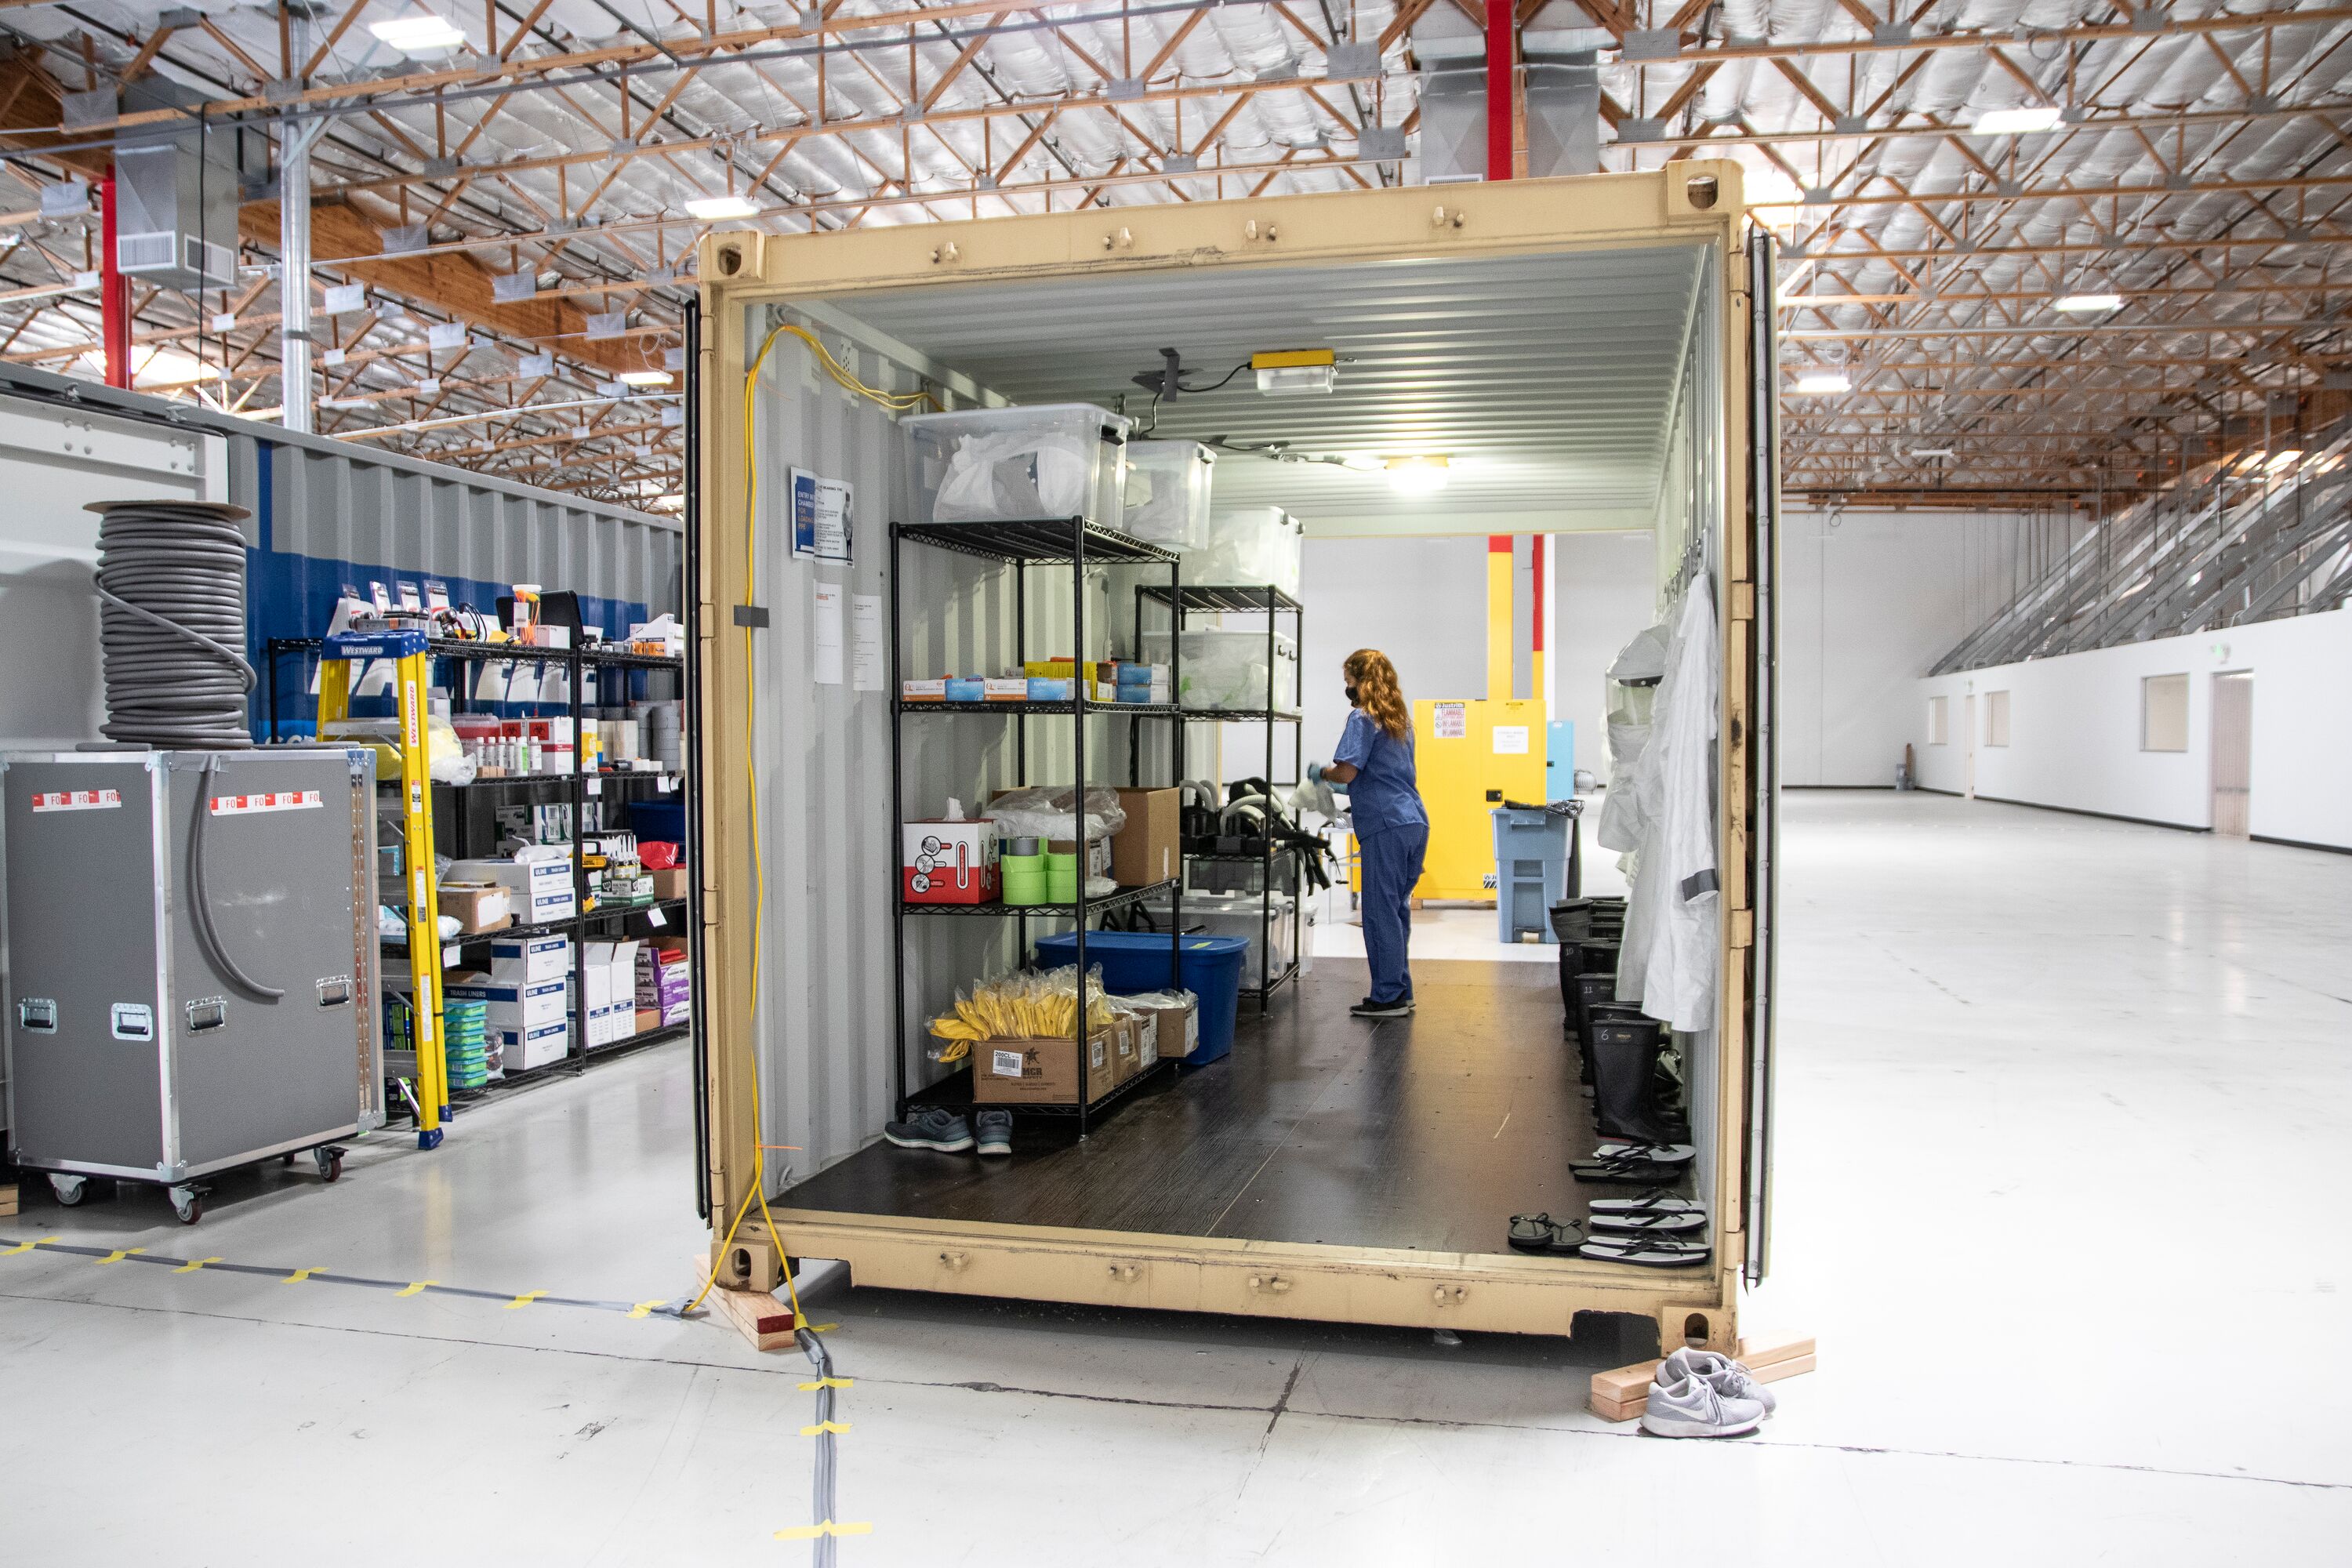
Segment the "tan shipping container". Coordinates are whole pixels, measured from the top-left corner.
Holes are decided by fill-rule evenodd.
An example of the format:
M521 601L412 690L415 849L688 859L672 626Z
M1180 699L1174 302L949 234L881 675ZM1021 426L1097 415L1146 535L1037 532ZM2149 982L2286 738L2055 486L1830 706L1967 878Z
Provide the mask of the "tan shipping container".
M1702 160L1631 174L1087 209L1033 216L779 236L720 233L704 241L696 373L698 811L706 863L707 1192L715 1238L734 1229L730 1254L843 1259L862 1285L1043 1300L1559 1335L1584 1310L1646 1315L1666 1339L1734 1344L1741 1277L1760 1278L1769 1158L1771 889L1772 355L1769 238L1749 227L1736 164ZM1310 301L1326 296L1428 309L1433 384L1478 387L1499 430L1557 445L1595 477L1583 490L1548 469L1529 486L1482 479L1448 500L1463 532L1542 531L1562 504L1591 510L1583 525L1655 528L1661 584L1697 565L1712 574L1722 667L1717 784L1723 943L1716 1028L1685 1038L1699 1185L1713 1215L1713 1259L1700 1269L1661 1269L1510 1253L1496 1215L1491 1253L1268 1241L796 1207L788 1189L865 1149L898 1110L904 1073L924 1074L919 1008L893 1015L893 964L927 999L1009 956L1003 940L968 918L919 955L894 947L895 841L887 714L895 696L823 671L823 575L790 551L789 475L801 468L856 485L852 553L831 587L921 605L887 653L925 649L934 667L1000 648L1009 604L998 589L909 563L904 583L887 581L887 524L905 500L889 414L845 389L776 325L799 326L858 381L900 395L929 388L959 408L1003 400L991 378L1050 385L1056 354L1076 363L1132 323L1152 342L1197 343L1245 319L1267 350L1349 341ZM909 752L908 770L933 790L1000 766L975 741L947 738ZM1617 375L1653 416L1638 439L1592 421ZM1442 323L1509 327L1523 346L1448 356ZM1328 495L1326 473L1250 477L1246 501ZM756 1180L775 1204L776 1247L750 1194ZM1367 513L1338 531L1413 530ZM766 340L785 342L749 382L747 362Z

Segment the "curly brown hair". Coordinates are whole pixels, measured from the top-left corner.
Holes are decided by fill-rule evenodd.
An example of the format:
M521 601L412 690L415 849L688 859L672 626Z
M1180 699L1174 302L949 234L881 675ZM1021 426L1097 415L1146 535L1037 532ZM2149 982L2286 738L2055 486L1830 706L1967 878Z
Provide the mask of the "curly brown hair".
M1361 648L1349 655L1343 668L1346 679L1355 689L1358 705L1394 740L1405 741L1411 733L1411 718L1395 668L1384 653L1375 648Z

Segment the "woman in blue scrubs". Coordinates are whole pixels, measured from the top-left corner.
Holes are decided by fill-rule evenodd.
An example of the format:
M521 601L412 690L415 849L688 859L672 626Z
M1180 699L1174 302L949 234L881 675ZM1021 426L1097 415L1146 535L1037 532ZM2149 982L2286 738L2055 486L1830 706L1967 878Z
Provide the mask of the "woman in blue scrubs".
M1413 1011L1412 985L1407 961L1412 890L1421 879L1430 824L1417 790L1411 715L1391 661L1379 650L1365 647L1349 655L1343 668L1351 712L1332 761L1321 776L1348 790L1361 871L1362 932L1371 976L1371 993L1350 1010L1357 1017L1400 1018Z

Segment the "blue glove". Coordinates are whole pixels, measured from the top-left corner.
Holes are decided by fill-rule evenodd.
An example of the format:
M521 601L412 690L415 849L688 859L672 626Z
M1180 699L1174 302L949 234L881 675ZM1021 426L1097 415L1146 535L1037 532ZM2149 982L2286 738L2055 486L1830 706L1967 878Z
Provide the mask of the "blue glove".
M1311 762L1307 765L1306 775L1309 782L1329 789L1339 795L1349 794L1349 784L1326 776L1325 764L1319 762Z

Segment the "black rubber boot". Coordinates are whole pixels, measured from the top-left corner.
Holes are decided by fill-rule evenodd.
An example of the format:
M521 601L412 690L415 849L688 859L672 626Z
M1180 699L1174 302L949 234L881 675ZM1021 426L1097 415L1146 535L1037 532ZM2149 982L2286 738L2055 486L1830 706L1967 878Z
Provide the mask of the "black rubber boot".
M1673 1130L1659 1094L1658 1058L1664 1042L1664 1027L1654 1019L1593 1018L1585 1039L1585 1056L1594 1070L1596 1123L1601 1138L1664 1143Z

